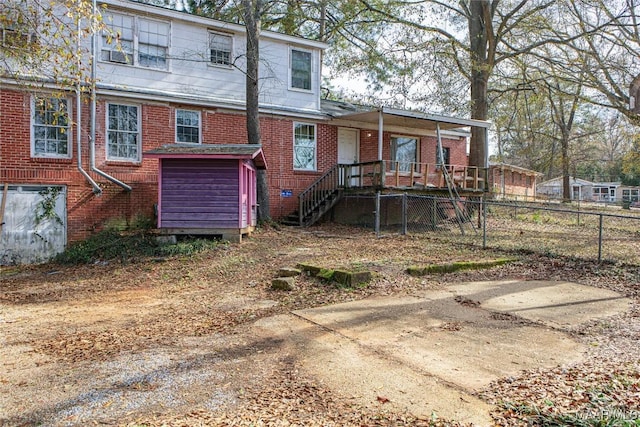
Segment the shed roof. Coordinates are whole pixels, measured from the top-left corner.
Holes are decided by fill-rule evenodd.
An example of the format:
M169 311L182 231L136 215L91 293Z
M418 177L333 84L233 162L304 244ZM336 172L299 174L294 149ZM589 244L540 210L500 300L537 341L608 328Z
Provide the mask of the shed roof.
M544 174L540 172L515 165L498 162L489 162L489 168L496 168L508 170L518 172L527 175L537 176L542 177Z
M239 144L193 144L178 143L174 144L168 144L143 153L143 156L149 158L201 158L218 159L252 159L258 169L267 169L265 157L261 145Z

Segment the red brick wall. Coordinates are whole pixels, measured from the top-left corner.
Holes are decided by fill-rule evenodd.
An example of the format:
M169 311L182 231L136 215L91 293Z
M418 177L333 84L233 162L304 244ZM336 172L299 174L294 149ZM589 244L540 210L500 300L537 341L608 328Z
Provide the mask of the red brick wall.
M140 162L106 161L106 101L99 100L97 106L95 151L95 163L97 168L131 186L134 191L128 192L89 169L89 133L90 127L89 104L83 103L82 126L82 163L84 168L103 189L102 196L93 195L91 186L77 169L76 126L73 130L73 159L50 159L30 158L30 96L25 93L2 89L0 93L0 182L14 184L67 185L67 233L69 242L80 240L101 229L110 222L128 223L141 215L152 219L154 206L157 201L158 160L145 158ZM327 123L299 120L317 125L317 171L293 171L293 119L270 115L261 117L262 143L268 167L271 215L277 220L297 209L297 195L337 162L337 127ZM162 145L175 143L175 108L199 110L190 106L162 104L138 103L141 109L142 151L148 151ZM245 114L201 108L203 143L242 144L247 142ZM377 131L361 130L360 135L360 161L378 160ZM451 147L451 163L467 164L465 140L444 139L443 145ZM420 160L425 163L434 163L436 140L432 136L421 139ZM383 159L390 159L390 133L384 133ZM283 190L291 190L291 197L283 197ZM125 105L133 102L121 101Z

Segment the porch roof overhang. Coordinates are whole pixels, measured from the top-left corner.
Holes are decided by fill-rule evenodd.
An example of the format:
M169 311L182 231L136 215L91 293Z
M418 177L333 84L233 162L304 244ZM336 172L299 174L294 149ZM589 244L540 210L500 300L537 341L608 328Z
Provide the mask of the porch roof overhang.
M341 114L335 118L378 125L381 115L385 126L394 126L435 131L438 127L442 130L450 130L468 127L477 127L485 129L491 127L491 122L482 120L460 118L413 111L395 109L384 107L378 109Z
M168 144L143 153L143 157L147 158L170 159L223 159L252 160L258 169L267 169L266 160L261 145L239 144Z

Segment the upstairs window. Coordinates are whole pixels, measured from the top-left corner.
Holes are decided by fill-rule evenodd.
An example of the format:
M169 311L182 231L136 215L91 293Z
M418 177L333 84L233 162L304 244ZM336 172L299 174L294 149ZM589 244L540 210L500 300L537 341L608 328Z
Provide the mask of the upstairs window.
M139 107L134 105L108 104L107 111L107 160L115 160L132 161L136 162L140 160L140 147L141 143L140 132Z
M391 166L391 170L395 171L397 165L399 172L410 172L412 167L417 171L418 149L418 139L411 137L391 137L391 158L392 162Z
M216 65L229 66L231 65L232 45L232 36L218 33L210 32L209 35L210 60L211 64Z
M316 171L316 126L312 124L298 123L294 123L293 163L294 169L299 170Z
M38 17L33 9L27 7L25 2L5 2L0 10L0 48L15 49L25 50L37 42L37 38L35 34L35 30L38 26Z
M66 99L35 97L32 102L32 157L46 157L67 158L71 158L71 135L69 121L68 101Z
M306 90L311 90L311 83L312 57L311 52L294 49L292 48L290 58L291 88Z
M102 40L101 59L105 61L159 69L167 69L167 62L169 42L169 31L170 27L168 23L125 15L112 13L105 18L105 22L109 30L103 33Z
M169 43L169 23L149 20L139 18L138 22L139 26L138 46L138 57L140 66L154 68L163 69L167 69L167 51Z
M176 110L176 141L179 143L200 143L200 112L196 111L184 110Z
M110 14L105 17L105 22L109 31L105 32L102 37L103 41L101 55L101 59L106 61L134 65L134 18L131 16L116 14Z

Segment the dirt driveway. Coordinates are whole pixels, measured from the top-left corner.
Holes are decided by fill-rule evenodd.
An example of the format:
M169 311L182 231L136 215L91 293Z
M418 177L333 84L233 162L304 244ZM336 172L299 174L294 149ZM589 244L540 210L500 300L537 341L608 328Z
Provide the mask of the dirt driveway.
M330 388L322 379L301 371L296 349L279 339L266 339L253 331L258 320L303 309L376 296L409 295L442 289L446 284L493 279L536 280L563 280L610 289L634 300L634 305L625 314L564 329L588 348L581 362L568 366L558 366L499 379L476 396L496 408L492 423L500 425L518 425L525 416L512 408L523 403L549 412L588 411L616 407L631 414L640 409L640 311L638 307L640 272L637 266L607 264L599 266L588 262L547 258L530 254L508 254L520 261L493 269L415 278L403 273L408 266L446 261L495 259L506 254L471 247L455 247L427 236L392 236L379 239L362 230L330 226L307 229L262 230L244 242L184 258L138 260L129 264L107 263L76 267L52 265L0 269L0 426L47 425L55 426L99 424L137 426L184 425L455 425L457 421L420 417L396 409L383 394L369 402ZM272 291L269 284L278 268L292 266L301 261L331 268L366 268L374 273L374 279L366 288L346 289L305 277L298 278L294 292Z

